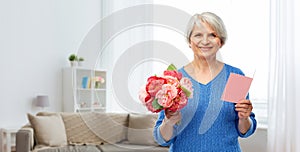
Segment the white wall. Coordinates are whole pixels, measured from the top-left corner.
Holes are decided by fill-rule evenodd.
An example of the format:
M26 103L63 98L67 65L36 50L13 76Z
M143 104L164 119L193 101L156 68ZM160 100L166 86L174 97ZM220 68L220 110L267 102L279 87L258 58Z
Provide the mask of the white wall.
M26 113L35 113L40 110L31 105L37 94L45 94L49 95L50 101L50 107L46 110L53 111L61 111L62 93L62 68L68 66L67 56L72 53L76 53L82 39L89 30L101 17L100 4L100 0L91 0L87 1L81 0L25 0L2 0L0 3L0 56L1 56L0 65L1 72L0 77L0 127L15 126L23 125L27 122Z

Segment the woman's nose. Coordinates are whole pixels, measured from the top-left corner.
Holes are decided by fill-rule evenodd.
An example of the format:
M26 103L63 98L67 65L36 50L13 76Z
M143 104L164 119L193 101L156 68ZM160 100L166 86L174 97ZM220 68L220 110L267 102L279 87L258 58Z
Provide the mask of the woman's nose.
M201 41L199 41L203 44L208 44L210 42L207 36L203 36Z

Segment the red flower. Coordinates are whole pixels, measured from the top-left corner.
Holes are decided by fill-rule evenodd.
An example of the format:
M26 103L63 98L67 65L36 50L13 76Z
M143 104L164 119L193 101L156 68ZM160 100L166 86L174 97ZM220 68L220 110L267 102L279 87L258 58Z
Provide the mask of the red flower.
M167 83L167 80L161 77L154 76L150 76L152 77L149 77L147 81L146 90L151 96L155 96L158 91L161 90L162 86L162 85Z
M171 76L177 78L179 81L182 77L182 73L180 73L174 70L165 70L164 72L164 76Z
M140 92L139 93L139 98L141 102L142 100L143 104L149 103L147 102L152 102L154 98L152 97L151 96L148 92L145 92L147 91L143 88L145 87L141 88Z

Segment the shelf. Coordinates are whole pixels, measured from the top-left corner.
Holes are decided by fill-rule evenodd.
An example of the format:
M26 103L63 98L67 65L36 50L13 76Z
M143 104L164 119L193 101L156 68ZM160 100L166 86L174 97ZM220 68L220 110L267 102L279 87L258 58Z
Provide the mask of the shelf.
M106 86L106 70L96 69L89 69L81 67L70 67L64 69L63 74L63 111L66 112L82 112L97 111L101 111L105 112L106 108L106 99L107 95ZM95 105L100 105L94 107L94 103L98 103Z
M92 109L99 110L97 109L101 110L105 110L107 108L103 107L92 107Z
M71 68L72 69L81 70L92 71L96 71L105 72L108 70L106 69L97 69L99 68L95 69L91 69L86 67L78 66L74 66L72 67L66 67L67 69Z
M77 90L84 91L106 91L106 89L102 88L97 88L93 89L89 88L90 89L82 88L77 88Z

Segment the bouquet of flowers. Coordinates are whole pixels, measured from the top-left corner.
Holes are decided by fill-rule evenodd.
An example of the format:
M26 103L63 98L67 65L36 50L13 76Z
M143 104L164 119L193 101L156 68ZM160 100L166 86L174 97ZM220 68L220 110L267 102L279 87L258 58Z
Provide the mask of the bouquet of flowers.
M176 68L173 64L172 64L168 66L167 70L164 71L162 76L150 76L147 80L146 86L142 87L139 93L139 98L142 102L147 108L150 111L154 113L160 112L162 110L169 110L173 112L175 112L181 109L187 104L188 98L191 98L193 95L193 90L191 81L187 78L186 77L182 77L182 73L178 72Z

